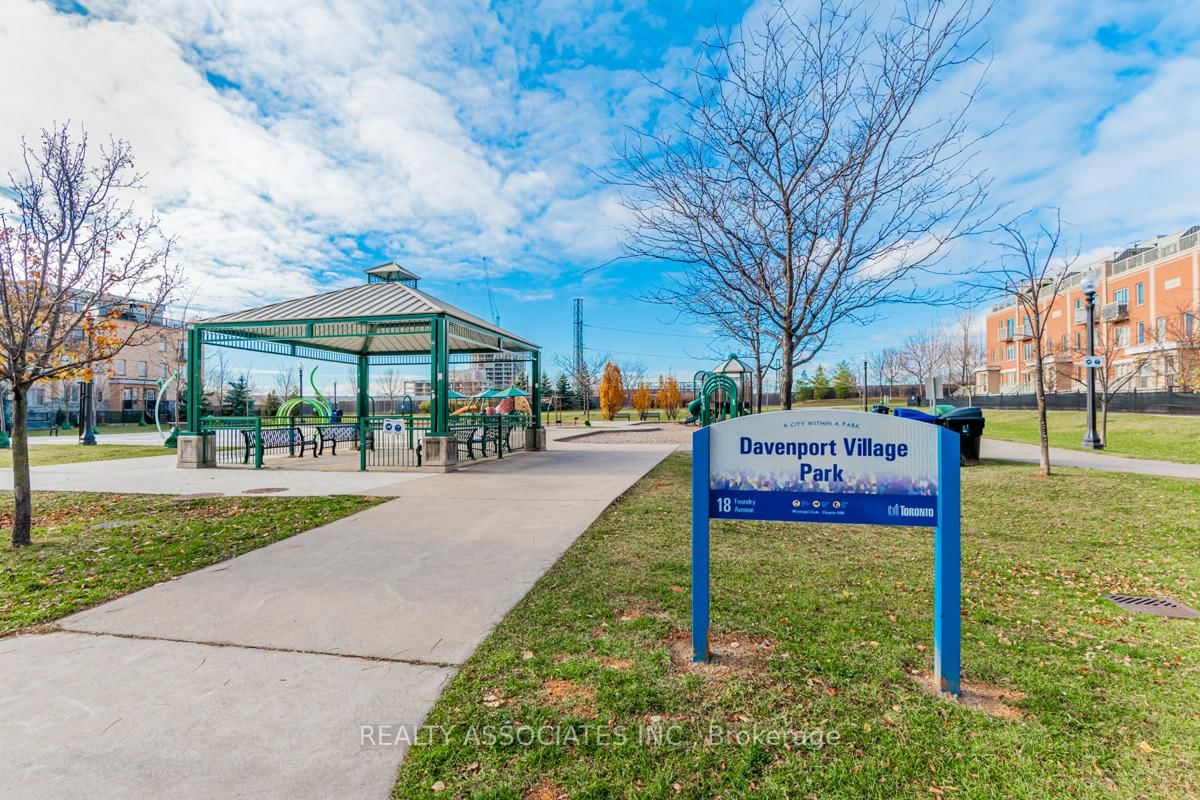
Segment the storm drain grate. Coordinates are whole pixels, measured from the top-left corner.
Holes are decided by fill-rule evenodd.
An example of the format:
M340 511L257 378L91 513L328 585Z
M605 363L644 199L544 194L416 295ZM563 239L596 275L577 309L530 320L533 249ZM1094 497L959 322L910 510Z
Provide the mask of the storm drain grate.
M1105 597L1120 607L1130 611L1166 617L1191 619L1200 618L1200 613L1196 610L1165 597L1147 597L1112 594Z

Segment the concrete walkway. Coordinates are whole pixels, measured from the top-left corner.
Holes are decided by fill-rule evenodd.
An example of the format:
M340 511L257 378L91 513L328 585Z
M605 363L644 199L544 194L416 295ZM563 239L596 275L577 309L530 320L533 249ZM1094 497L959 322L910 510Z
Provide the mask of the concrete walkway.
M300 469L220 467L211 469L177 469L176 456L172 455L75 463L36 467L31 470L31 483L34 490L76 491L183 495L204 493L231 495L277 490L269 493L294 496L359 495L396 496L402 484L432 477L431 473L350 471L328 472ZM0 469L0 485L12 486L12 469ZM268 468L288 459L276 458L265 461Z
M29 798L228 797L263 798L386 798L405 747L364 747L361 725L418 726L453 673L513 605L605 507L671 451L670 446L597 446L555 443L549 452L518 456L455 473L393 483L397 500L68 618L57 632L0 639L0 741L7 743L0 764L0 796Z
M1112 455L1102 452L1088 452L1050 447L1051 466L1075 467L1110 471L1193 479L1200 479L1200 465L1156 460L1131 458ZM981 448L982 458L1036 463L1040 461L1039 449L1037 445L990 439L985 436Z

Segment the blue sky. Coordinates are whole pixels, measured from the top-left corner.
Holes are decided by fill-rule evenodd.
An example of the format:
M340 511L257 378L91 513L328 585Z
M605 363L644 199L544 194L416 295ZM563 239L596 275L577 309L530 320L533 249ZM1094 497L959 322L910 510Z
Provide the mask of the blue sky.
M616 254L623 209L591 172L612 163L612 145L628 130L651 126L668 107L650 81L677 82L713 32L734 30L756 11L748 2L561 0L483 3L454 0L336 4L298 1L197 3L190 0L102 0L80 3L9 0L0 27L0 62L11 81L0 125L0 167L13 163L19 138L59 119L129 139L148 178L138 204L163 216L195 292L194 311L226 311L354 283L364 267L392 258L424 276L423 288L486 317L489 310L481 274L487 262L503 326L543 344L551 360L571 348L572 298L584 297L587 344L595 351L644 362L652 375L670 369L686 375L730 348L669 310L636 301L639 292L666 278L655 264L595 268ZM974 117L979 128L1008 124L986 142L978 158L995 179L995 198L1013 211L1059 204L1085 254L1101 257L1131 240L1178 230L1200 220L1194 199L1200 176L1194 133L1200 120L1200 41L1190 3L1153 0L1005 0L987 21L991 65ZM948 312L903 307L870 327L840 330L822 361L829 363L893 343L903 332L948 323ZM987 253L978 246L959 255L964 264Z

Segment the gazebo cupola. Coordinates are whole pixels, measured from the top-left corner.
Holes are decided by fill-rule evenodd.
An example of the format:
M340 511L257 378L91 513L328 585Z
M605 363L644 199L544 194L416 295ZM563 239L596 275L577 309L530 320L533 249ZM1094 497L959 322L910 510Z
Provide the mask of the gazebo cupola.
M420 279L417 275L393 262L387 262L364 271L368 278L368 283L400 283L415 289Z

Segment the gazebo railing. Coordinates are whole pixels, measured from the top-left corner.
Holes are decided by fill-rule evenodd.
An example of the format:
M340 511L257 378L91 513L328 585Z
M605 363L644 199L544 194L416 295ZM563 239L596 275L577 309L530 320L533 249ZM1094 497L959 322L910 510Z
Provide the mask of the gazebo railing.
M343 415L335 424L324 417L202 417L199 422L202 435L214 437L216 464L262 468L264 457L312 455L312 441L320 448L320 430L333 425L358 427L356 443L339 439L339 456L357 449L359 469L421 467L423 458L424 439L432 432L431 416L394 414L386 416L365 416ZM525 428L530 424L529 414L472 414L451 416L449 433L456 438L459 462L465 462L487 458L500 458L525 448ZM358 447L357 442L365 442L366 447Z
M248 416L234 417L205 416L199 420L201 435L214 437L217 465L245 465L262 468L264 456L299 456L305 442L320 442L318 429L334 425L357 425L357 417L344 414L337 423L330 422L328 418L311 416L305 417L297 416L285 418ZM311 458L312 449L310 445L305 452Z

